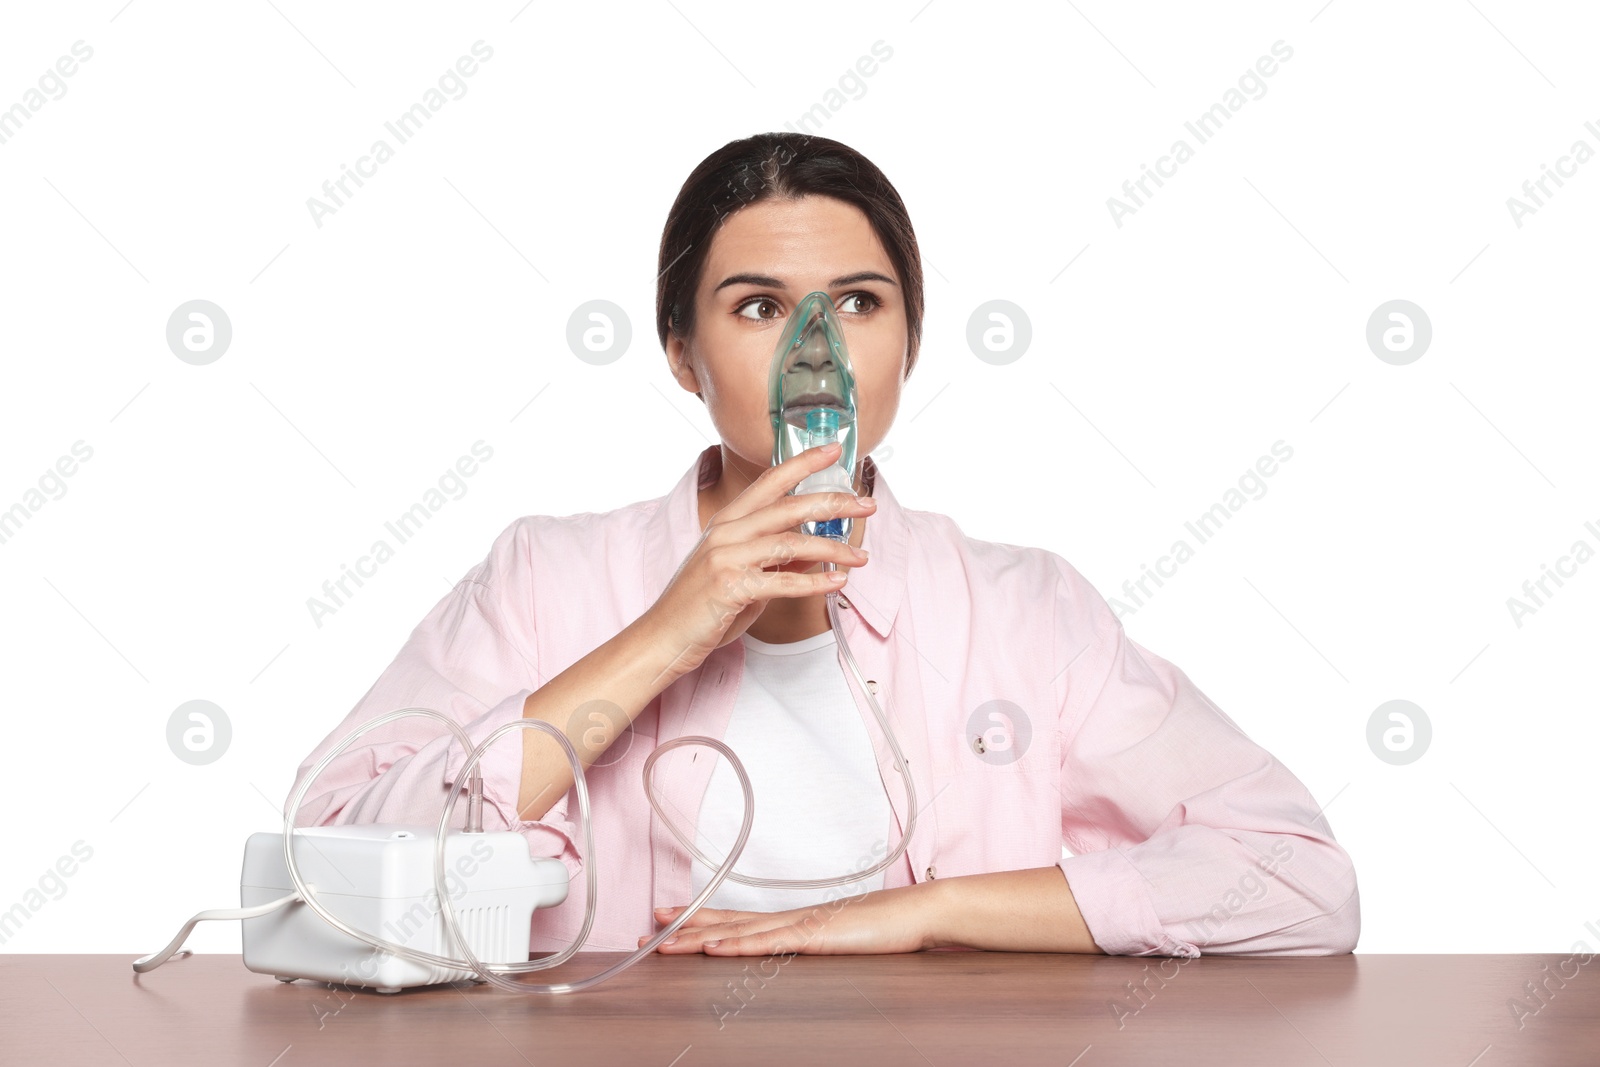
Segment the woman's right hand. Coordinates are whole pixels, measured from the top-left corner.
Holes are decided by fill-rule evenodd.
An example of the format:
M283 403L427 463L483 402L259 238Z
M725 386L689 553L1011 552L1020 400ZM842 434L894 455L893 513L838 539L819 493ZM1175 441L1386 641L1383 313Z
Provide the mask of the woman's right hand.
M788 495L806 477L838 460L837 443L807 450L763 472L737 497L714 516L651 610L681 650L672 668L685 673L698 667L714 651L741 636L753 624L773 597L810 597L843 588L845 582L831 578L844 570L807 572L807 568L827 560L845 568L865 565L866 557L844 542L799 532L800 523L845 516L862 517L872 514L876 505L859 503L854 495L840 491Z

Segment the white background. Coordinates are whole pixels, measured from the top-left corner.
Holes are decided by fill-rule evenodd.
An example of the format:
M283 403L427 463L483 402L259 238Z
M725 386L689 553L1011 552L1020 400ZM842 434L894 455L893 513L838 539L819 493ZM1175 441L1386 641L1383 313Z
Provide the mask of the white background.
M297 764L367 689L412 628L517 515L605 510L665 493L715 435L702 405L671 382L652 327L657 246L668 207L691 168L722 144L839 104L813 131L856 147L887 172L910 208L928 273L924 348L880 462L904 505L952 515L971 536L1056 550L1113 598L1281 439L1294 457L1124 625L1139 643L1172 661L1311 788L1358 867L1365 952L1566 952L1600 916L1600 868L1592 843L1598 561L1587 564L1518 627L1506 601L1594 532L1595 258L1600 161L1587 163L1518 228L1506 202L1600 123L1593 49L1600 22L1586 5L1468 2L1190 5L892 3L772 7L691 0L629 4L344 5L114 1L11 9L0 37L0 107L11 108L81 39L94 53L0 148L3 398L0 509L12 507L81 439L94 455L0 547L7 705L6 842L0 910L18 903L79 840L93 853L2 947L15 952L153 952L195 910L234 903L245 836L274 826ZM465 88L319 229L306 204L481 39L494 50ZM306 605L480 439L495 453L429 524L319 628ZM206 367L180 362L166 344L167 317L191 299L213 300L232 320L231 348ZM190 699L214 700L232 721L231 748L205 767L180 762L165 740L169 715ZM1416 302L1432 320L1432 346L1408 366L1380 361L1365 343L1368 316L1392 298ZM1434 728L1426 755L1396 767L1368 748L1368 717L1391 698L1418 703ZM567 348L568 316L596 298L625 309L633 339L622 359L596 367ZM995 298L1024 309L1033 341L1014 363L985 363L966 344L968 317ZM1184 131L1281 39L1293 55L1205 145ZM1196 154L1119 228L1106 202L1182 136ZM849 93L828 95L880 39L893 54ZM237 923L202 927L191 947L237 952Z

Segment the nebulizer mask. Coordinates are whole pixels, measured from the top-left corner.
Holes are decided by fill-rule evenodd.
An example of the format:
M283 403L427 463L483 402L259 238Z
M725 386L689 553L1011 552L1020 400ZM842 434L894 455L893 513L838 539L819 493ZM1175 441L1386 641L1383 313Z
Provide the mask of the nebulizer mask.
M149 972L177 955L193 926L207 919L243 919L245 967L288 982L304 978L392 993L402 988L468 979L514 992L560 994L591 989L652 953L708 901L726 879L756 887L813 890L860 883L901 859L915 830L918 803L907 761L876 695L884 686L866 682L844 636L837 589L826 594L826 609L843 660L881 728L904 783L907 816L899 842L882 860L859 871L822 879L771 879L733 873L753 826L754 794L747 774L734 752L718 739L695 735L669 739L657 745L642 765L645 796L677 841L714 875L681 913L630 955L586 979L554 984L529 984L510 977L561 965L579 951L593 926L600 886L584 765L562 728L528 716L503 723L474 748L459 721L430 708L406 708L376 717L356 728L320 760L298 784L285 808L282 834L255 833L247 843L240 909L205 910L192 918L163 950L133 961L135 972ZM587 886L585 919L573 944L553 955L529 961L528 940L533 911L565 902L569 877L560 860L530 857L521 831L483 831L483 782L478 767L491 744L520 729L541 730L559 744L573 774ZM374 824L297 827L297 813L310 787L332 760L365 734L406 716L427 716L449 731L468 753L435 826ZM837 462L806 477L791 493L856 492L857 413L854 376L840 321L827 294L815 291L799 301L774 350L769 377L775 465L810 448L837 441L842 445ZM650 781L657 758L680 745L707 745L727 757L746 798L741 830L721 865L703 855L658 801ZM846 516L800 523L802 533L849 542L853 520ZM468 798L464 830L450 829L462 793Z
M770 412L774 435L772 465L777 465L806 450L838 441L842 448L835 464L807 476L792 491L794 495L836 491L855 494L857 435L855 381L840 321L828 295L815 291L800 301L777 344L769 374ZM849 542L853 519L844 516L802 524L802 532Z

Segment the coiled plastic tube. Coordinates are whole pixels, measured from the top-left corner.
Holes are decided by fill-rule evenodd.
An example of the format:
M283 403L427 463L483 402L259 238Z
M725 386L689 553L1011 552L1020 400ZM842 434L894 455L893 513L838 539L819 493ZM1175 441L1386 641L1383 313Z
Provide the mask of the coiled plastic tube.
M829 591L825 597L831 626L848 664L885 734L905 785L908 817L899 842L881 861L863 870L832 878L797 880L763 878L730 873L728 878L741 884L765 888L820 889L853 883L887 868L903 854L914 833L918 808L914 782L901 747L885 715L867 684L844 636L836 602L838 591ZM650 784L650 761L644 767L645 791L649 802L674 836L695 859L708 868L717 869L715 863L704 856L676 825L657 801ZM824 573L837 569L831 560L823 563ZM734 764L743 782L746 776L735 758Z
M398 957L451 970L470 969L487 982L514 992L562 994L582 991L611 978L650 953L681 926L716 891L745 847L753 820L754 798L747 775L733 751L716 739L700 736L680 737L661 745L648 757L644 770L647 782L652 764L661 753L683 744L699 743L714 747L728 757L738 775L745 798L744 819L731 856L681 916L635 952L598 974L573 982L549 984L521 983L503 976L542 970L564 963L585 943L593 924L597 902L597 875L588 792L581 761L566 735L554 725L538 719L521 719L502 724L469 753L460 775L468 780L490 745L512 729L540 729L556 738L573 771L582 825L588 891L584 924L570 947L551 957L521 963L487 964L474 957L457 922L450 899L445 858L445 834L461 791L457 782L443 809L435 839L435 888L447 930L466 960L444 957L399 945L346 924L317 901L312 887L303 880L293 854L294 821L309 786L333 758L366 732L409 714L432 717L459 731L459 724L433 709L409 708L383 715L364 723L326 754L300 784L286 807L284 817L284 852L287 871L301 900L326 922L349 936Z

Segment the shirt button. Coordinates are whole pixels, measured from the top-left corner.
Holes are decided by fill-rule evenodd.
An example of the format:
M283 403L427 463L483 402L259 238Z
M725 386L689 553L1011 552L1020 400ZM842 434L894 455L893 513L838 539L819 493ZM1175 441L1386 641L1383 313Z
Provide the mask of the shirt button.
M876 680L869 680L866 682L869 693L876 695L878 691L878 686Z
M931 880L936 878L936 866L930 865L926 870L926 878Z
M837 599L840 606L846 610L850 609L851 605L847 598L840 594Z

